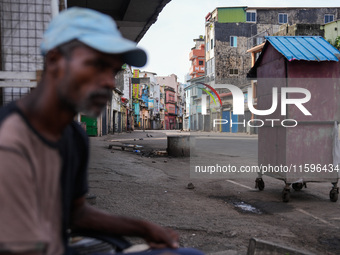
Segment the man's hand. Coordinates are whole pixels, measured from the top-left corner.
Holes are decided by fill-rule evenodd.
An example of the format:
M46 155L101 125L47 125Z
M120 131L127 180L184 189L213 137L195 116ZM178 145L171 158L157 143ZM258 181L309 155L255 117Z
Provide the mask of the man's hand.
M116 216L87 205L84 197L74 201L72 216L73 229L84 230L92 230L109 235L130 236L135 236L143 238L149 245L152 249L171 248L178 248L178 234L174 231L160 226L147 221L129 218L128 217Z
M158 225L149 222L145 222L146 228L147 230L144 237L143 237L152 249L173 248L178 248L179 246L179 238L177 233L171 229L164 228Z

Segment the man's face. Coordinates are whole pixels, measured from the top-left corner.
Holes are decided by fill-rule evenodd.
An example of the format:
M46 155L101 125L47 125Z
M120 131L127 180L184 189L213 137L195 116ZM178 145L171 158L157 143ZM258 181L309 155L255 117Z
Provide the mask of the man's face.
M75 113L81 112L89 116L95 117L99 115L112 96L112 91L115 87L115 76L119 70L120 71L123 64L119 55L104 54L86 46L78 47L73 50L69 58L63 58L61 62L62 70L58 84L57 90L57 94L61 102L63 107Z

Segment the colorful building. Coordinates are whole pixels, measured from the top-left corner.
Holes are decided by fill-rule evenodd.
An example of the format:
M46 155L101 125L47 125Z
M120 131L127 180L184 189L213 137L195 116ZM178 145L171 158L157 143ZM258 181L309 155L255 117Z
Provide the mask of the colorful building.
M178 110L178 103L177 105L179 87L179 83L177 80L177 76L174 74L172 74L168 76L160 76L156 77L157 81L161 88L161 102L164 106L164 118L162 121L162 129L178 129L179 127L177 123L178 121L177 116L179 111ZM161 118L163 117L162 115Z
M191 62L191 65L189 73L191 77L192 78L196 78L205 75L205 44L204 37L201 35L198 39L194 39L195 45L191 50L190 55L189 53L189 58Z
M177 115L176 106L176 95L175 90L171 87L167 86L166 85L164 89L165 95L165 109L164 125L165 123L164 129L168 130L175 129L176 129L176 119Z

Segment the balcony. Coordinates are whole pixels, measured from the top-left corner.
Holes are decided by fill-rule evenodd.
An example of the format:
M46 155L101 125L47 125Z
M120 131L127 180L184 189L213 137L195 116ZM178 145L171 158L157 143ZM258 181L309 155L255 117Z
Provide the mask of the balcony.
M189 70L189 74L192 76L203 75L205 74L205 67L201 65L202 66L197 65L193 65L195 66L191 66Z
M272 29L268 29L265 31L255 35L247 39L247 47L248 49L258 46L256 45L261 45L264 41L265 43L265 37L270 35L273 34L273 29L271 28Z
M204 49L194 49L190 52L189 56L189 60L192 60L198 57L204 57L205 55Z

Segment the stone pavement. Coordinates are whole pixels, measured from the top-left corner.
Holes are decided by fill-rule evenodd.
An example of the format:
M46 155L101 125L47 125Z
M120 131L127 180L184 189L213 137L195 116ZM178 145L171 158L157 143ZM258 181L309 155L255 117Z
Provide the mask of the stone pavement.
M316 240L322 233L326 233L332 237L338 230L321 224L313 228L308 228L310 219L294 209L294 205L282 205L280 194L281 190L276 187L283 184L276 179L266 180L266 190L260 194L254 187L254 180L243 180L229 181L225 179L191 179L188 169L191 161L186 158L175 158L163 156L153 156L152 151L157 150L165 150L167 142L165 131L137 131L91 138L91 157L89 171L90 193L97 195L96 206L100 208L116 214L146 219L164 226L175 229L181 236L180 242L181 246L198 248L210 255L247 255L249 240L253 237L293 247L299 247L303 250L315 249L318 244ZM257 136L242 134L233 134L213 133L213 135L226 141L234 147L235 141L252 141ZM234 207L235 202L244 201L264 210L264 214L253 214L241 212ZM314 201L313 196L320 196L319 192L310 195L306 194L307 200L299 199L299 195L295 196L299 207L319 216L317 209L312 211L307 199ZM121 151L121 144L143 146L139 153L129 149ZM241 152L238 157L222 155L230 160L245 162ZM333 208L319 199L320 203L331 212ZM188 132L168 131L167 134L189 134ZM133 243L141 243L140 239L132 239ZM324 246L319 244L317 251L323 250ZM201 134L208 135L204 132L191 132L197 135ZM247 149L247 142L240 149ZM193 183L193 188L188 188L190 183ZM271 252L266 254L280 254ZM325 254L338 254L330 252Z
M231 248L230 244L214 247L214 238L216 234L222 237L218 230L213 235L214 230L210 229L206 232L204 225L197 224L196 220L201 217L200 210L202 199L197 198L186 198L182 195L188 196L196 194L185 187L193 180L185 173L189 162L187 158L152 157L149 153L155 150L165 151L167 144L166 135L182 134L191 134L187 132L181 132L176 130L164 132L160 131L146 131L138 130L131 133L122 133L100 137L94 137L90 138L91 149L89 171L90 193L96 195L96 206L103 209L116 213L134 217L142 217L162 225L173 228L180 233L182 240L182 245L201 249L208 244L203 250L209 255L245 255L247 243L241 249ZM121 145L139 145L143 146L140 152L135 152L131 149L121 150ZM177 212L170 212L175 203L182 210ZM209 237L204 241L200 240L202 234ZM190 206L189 200L194 200ZM229 247L227 250L220 247ZM133 239L134 242L141 242Z

